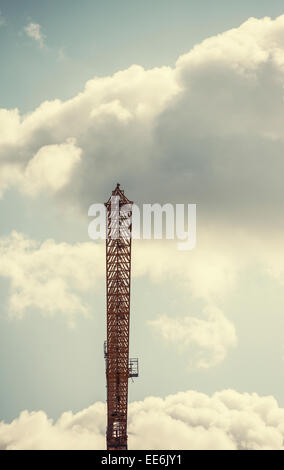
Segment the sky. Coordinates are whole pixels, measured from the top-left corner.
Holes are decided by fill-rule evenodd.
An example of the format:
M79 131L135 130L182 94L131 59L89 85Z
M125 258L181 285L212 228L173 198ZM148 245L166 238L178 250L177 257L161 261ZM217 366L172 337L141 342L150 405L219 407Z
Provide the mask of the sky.
M197 3L190 0L180 0L176 3L171 0L120 1L108 0L102 2L91 0L85 0L80 3L68 0L51 0L47 2L34 0L16 1L1 0L0 7L6 26L0 30L1 45L0 60L10 66L2 68L0 98L3 107L17 107L24 112L31 111L43 101L49 99L67 99L75 95L83 88L86 81L95 76L105 76L127 68L136 63L146 68L168 65L173 66L178 56L186 52L196 44L206 38L239 25L252 15L259 18L266 16L275 17L283 12L282 0L274 0L268 3L264 0L247 1L241 0L237 4L223 0L217 0L213 3L208 0L202 0ZM35 45L24 33L24 29L30 23L41 24L41 35L46 36L44 51Z
M128 198L138 203L197 203L197 246L190 252L178 252L175 242L133 240L130 356L139 358L140 377L129 383L129 448L283 449L284 430L283 245L283 195L284 11L280 1L200 2L182 1L66 1L0 1L0 220L0 449L103 448L105 444L105 402L106 396L103 345L106 336L105 245L88 237L89 205L106 201L119 181Z

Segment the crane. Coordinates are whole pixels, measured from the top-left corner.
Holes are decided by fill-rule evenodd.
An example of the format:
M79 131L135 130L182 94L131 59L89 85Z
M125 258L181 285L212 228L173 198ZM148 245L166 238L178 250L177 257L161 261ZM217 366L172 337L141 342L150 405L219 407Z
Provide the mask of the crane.
M107 308L107 339L104 344L104 353L106 368L107 398L107 421L106 440L108 450L127 450L127 419L128 397L128 379L134 377L138 377L138 358L129 359L129 341L130 307L131 258L132 224L132 201L128 200L118 183L111 196L105 204L106 210L106 286Z

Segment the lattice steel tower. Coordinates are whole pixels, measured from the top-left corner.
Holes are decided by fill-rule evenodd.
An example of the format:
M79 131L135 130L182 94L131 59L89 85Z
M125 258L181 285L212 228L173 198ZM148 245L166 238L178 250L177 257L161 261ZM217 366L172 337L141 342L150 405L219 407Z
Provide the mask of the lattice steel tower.
M129 339L130 305L131 257L132 224L131 219L133 202L128 200L121 189L119 183L106 204L106 278L107 300L107 340L104 344L104 354L106 362L107 402L107 426L106 437L108 450L127 450L127 416L128 394L128 378L138 376L138 359L129 359Z

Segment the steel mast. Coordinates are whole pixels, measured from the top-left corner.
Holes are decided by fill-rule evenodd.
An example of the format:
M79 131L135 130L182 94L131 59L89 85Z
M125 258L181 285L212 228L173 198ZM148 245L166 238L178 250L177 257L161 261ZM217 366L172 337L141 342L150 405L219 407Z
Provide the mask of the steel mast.
M130 310L131 253L132 225L131 219L133 202L127 199L118 183L106 205L106 276L107 310L107 340L104 345L104 353L106 364L107 398L107 426L106 437L108 450L127 450L127 417L128 395L128 377L138 377L138 359L129 359L129 334Z

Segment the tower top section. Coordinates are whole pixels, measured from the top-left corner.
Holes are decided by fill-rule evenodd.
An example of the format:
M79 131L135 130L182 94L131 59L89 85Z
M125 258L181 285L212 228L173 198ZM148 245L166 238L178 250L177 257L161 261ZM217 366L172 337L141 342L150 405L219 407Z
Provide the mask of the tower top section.
M133 204L133 201L131 201L125 196L124 192L125 191L120 188L120 184L118 182L115 188L112 192L112 196L111 195L109 199L105 204L106 206L110 205L112 197L119 197L119 200L120 204L124 205L125 204Z

